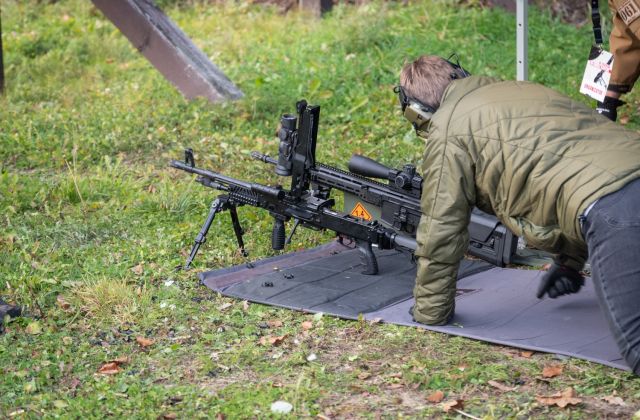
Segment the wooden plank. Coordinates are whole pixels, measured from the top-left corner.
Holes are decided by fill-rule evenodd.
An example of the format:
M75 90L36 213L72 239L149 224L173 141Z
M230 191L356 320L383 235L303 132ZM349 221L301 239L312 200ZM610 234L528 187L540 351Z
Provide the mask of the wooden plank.
M152 0L92 0L96 7L100 9L129 40L164 76L168 80L173 83L186 98L205 97L213 102L229 99L238 99L244 94L215 66L201 50L197 48L184 32L157 7Z

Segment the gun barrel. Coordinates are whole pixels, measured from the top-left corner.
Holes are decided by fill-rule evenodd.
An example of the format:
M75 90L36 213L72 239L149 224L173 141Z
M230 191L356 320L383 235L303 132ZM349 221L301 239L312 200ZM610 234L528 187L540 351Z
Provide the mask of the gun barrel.
M401 235L400 234L396 234L393 239L394 244L399 247L407 250L414 251L415 251L417 247L417 243L415 238L410 237Z
M276 199L281 200L285 197L285 191L281 189L254 183L250 183L226 176L219 173L195 167L176 160L171 160L170 166L187 172L196 174L213 181L242 188L251 191L262 193Z
M350 172L366 177L373 178L378 178L388 180L392 180L391 176L394 171L393 169L370 158L361 155L355 154L349 159L348 168Z
M270 157L269 155L260 153L261 152L253 151L250 154L253 159L257 160L274 165L277 165L278 161L275 159Z

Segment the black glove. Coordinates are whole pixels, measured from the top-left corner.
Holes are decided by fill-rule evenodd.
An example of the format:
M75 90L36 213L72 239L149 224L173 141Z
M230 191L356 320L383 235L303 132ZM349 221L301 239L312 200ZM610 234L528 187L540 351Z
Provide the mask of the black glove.
M612 121L616 121L617 117L617 108L625 103L625 102L617 98L606 96L603 102L597 102L596 111L600 114L606 117Z
M544 275L540 283L536 296L540 299L546 294L551 298L555 298L562 295L568 294L577 293L584 284L584 278L579 272L574 269L554 261L551 266Z

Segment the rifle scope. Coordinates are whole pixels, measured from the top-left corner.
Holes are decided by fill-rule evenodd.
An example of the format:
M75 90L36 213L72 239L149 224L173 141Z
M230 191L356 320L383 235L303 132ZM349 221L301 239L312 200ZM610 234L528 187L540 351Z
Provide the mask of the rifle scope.
M400 189L409 190L420 190L422 183L422 177L416 174L416 166L409 164L404 165L402 170L394 169L362 155L354 154L349 161L348 166L349 171L358 175L371 178L375 178L388 180L391 184Z

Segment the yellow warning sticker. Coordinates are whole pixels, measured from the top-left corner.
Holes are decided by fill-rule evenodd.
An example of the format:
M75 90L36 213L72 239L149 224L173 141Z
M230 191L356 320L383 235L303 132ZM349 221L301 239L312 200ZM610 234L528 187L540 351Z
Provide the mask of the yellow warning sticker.
M355 207L354 207L350 213L350 215L360 218L361 218L368 221L372 219L372 217L370 214L360 202L358 202Z

